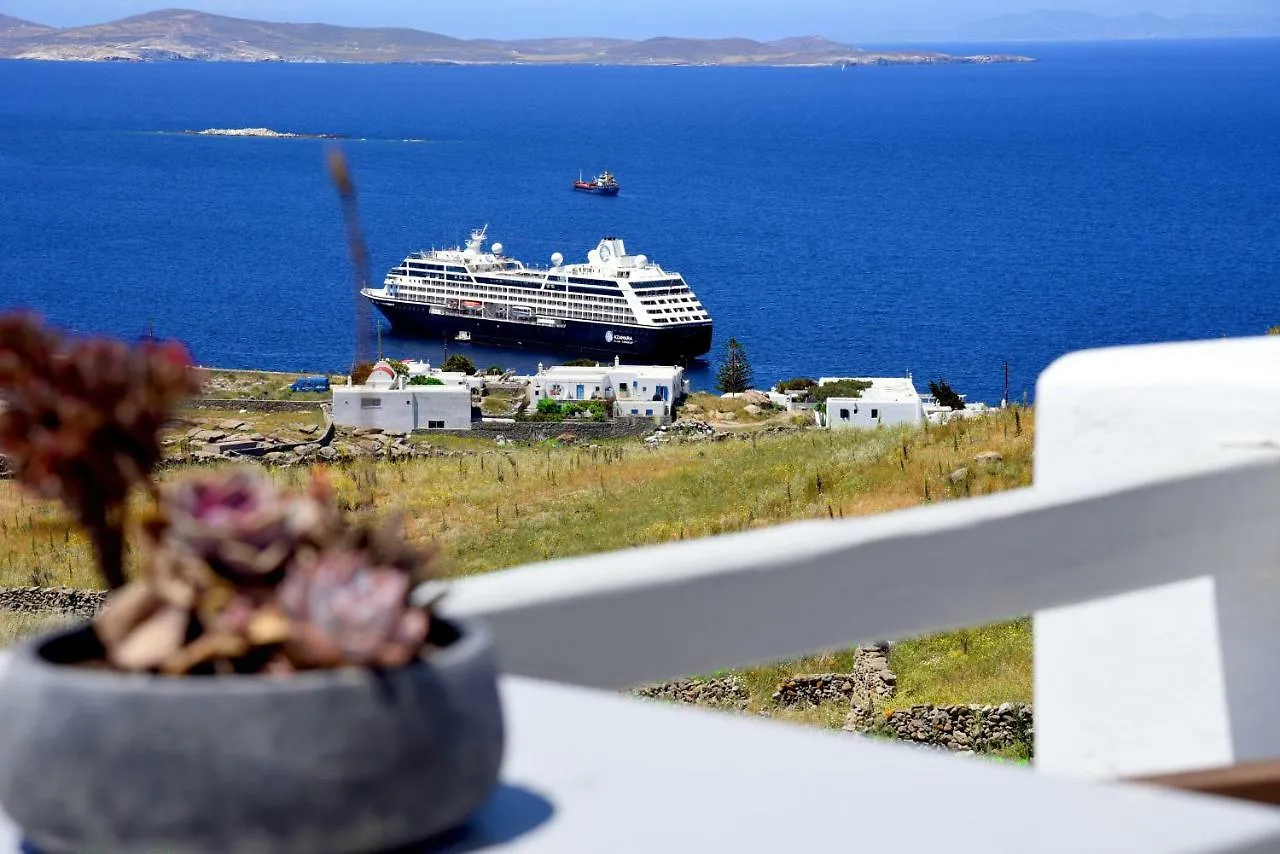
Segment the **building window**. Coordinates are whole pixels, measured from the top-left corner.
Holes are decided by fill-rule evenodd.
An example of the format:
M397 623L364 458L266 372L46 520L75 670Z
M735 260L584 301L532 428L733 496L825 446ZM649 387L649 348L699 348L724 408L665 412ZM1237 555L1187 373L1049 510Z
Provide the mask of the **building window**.
M871 418L874 419L878 418L878 409L874 408L872 409L871 410Z
M381 408L382 404L382 398L372 398L366 397L361 399L361 409Z
M428 420L428 429L443 429L445 426L445 422L442 420Z
M843 420L849 420L850 416L849 410L846 408L841 408L840 411L840 418Z

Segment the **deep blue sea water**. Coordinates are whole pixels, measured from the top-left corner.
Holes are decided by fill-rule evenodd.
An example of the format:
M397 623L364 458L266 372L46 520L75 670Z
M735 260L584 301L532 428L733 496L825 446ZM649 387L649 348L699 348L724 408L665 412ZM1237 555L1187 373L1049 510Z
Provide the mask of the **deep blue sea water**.
M744 341L760 382L801 374L915 374L918 386L940 374L974 399L999 400L1008 359L1016 398L1052 359L1074 349L1109 344L1255 334L1280 321L1280 40L1018 46L1041 61L1023 65L808 69L517 67L472 68L291 65L0 63L0 309L23 304L78 330L183 338L205 365L303 370L345 369L353 351L353 287L336 200L325 175L321 141L199 138L172 133L214 126L346 134L376 278L414 249L456 243L485 222L513 256L540 264L556 250L575 260L607 233L686 277L716 319L716 346L694 381L709 386L716 355L730 334ZM616 200L573 194L568 185L579 174L608 168L625 187ZM527 367L552 355L454 346L481 362ZM391 355L440 358L440 343L387 340Z

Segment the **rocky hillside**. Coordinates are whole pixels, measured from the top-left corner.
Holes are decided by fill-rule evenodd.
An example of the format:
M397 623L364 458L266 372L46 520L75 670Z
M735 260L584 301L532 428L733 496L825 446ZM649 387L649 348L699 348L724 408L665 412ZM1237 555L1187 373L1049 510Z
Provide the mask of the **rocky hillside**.
M161 61L165 60L484 64L511 63L564 63L626 65L817 65L918 64L1005 61L1026 61L1026 57L1007 56L961 57L927 51L899 52L872 52L812 36L764 42L735 38L713 40L660 38L638 41L596 38L562 38L507 41L458 39L435 33L399 28L355 28L318 24L292 24L255 21L182 10L165 10L92 26L58 29L0 16L0 58L95 61Z

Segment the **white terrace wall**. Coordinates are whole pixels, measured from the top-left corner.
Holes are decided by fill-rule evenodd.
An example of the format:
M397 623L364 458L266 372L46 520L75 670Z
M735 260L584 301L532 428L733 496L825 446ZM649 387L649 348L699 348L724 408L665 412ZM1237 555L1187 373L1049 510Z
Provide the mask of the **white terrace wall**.
M1205 577L1079 605L1042 611L1035 616L1036 761L1040 770L1092 777L1140 774L1219 765L1280 755L1280 728L1274 722L1280 694L1280 575L1277 557L1223 580L1210 575L1227 567L1204 564ZM1087 351L1070 355L1053 364L1038 381L1034 483L1036 491L1146 482L1207 466L1276 457L1280 446L1280 338L1266 337Z

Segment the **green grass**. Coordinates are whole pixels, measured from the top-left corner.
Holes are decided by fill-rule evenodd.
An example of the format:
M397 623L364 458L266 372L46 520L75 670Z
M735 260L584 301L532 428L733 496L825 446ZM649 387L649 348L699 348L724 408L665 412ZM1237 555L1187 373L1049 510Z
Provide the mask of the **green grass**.
M470 455L327 467L344 505L402 510L410 539L439 544L446 576L467 576L538 561L764 527L795 520L854 517L1030 485L1034 413L1024 410L1016 421L1012 412L930 428L757 434L754 438L645 447L637 439L606 442L593 449L553 444L497 447L490 438L431 435L421 439L444 449L473 451ZM903 642L892 653L900 694L895 704L1030 700L1030 623L1024 621ZM87 545L54 505L21 495L13 482L0 482L0 585L97 586ZM846 670L852 658L848 651L745 670L754 709L763 711L778 679L794 673ZM779 714L811 723L838 726L845 709L821 709ZM303 487L309 475L305 469L274 470L270 476L290 487ZM972 463L976 453L997 450L1004 460L989 466ZM210 419L251 419L246 415L210 412ZM954 484L949 474L965 466L969 476ZM304 413L286 413L286 422L304 421ZM142 556L133 552L128 564L136 570ZM169 470L161 480L183 475Z
M1032 634L1030 617L999 624L968 629L904 641L891 647L890 667L898 676L898 692L892 704L892 708L905 708L915 704L997 704L1005 702L1032 702Z

